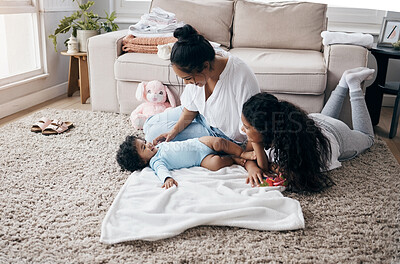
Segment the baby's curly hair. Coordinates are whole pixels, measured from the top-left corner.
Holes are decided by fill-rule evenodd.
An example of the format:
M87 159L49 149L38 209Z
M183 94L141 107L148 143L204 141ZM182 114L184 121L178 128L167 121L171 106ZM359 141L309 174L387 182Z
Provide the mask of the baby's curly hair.
M116 159L118 163L123 171L128 171L132 172L145 168L147 165L141 158L138 153L136 147L136 140L142 138L132 135L126 137L125 141L121 144L119 149L117 152Z

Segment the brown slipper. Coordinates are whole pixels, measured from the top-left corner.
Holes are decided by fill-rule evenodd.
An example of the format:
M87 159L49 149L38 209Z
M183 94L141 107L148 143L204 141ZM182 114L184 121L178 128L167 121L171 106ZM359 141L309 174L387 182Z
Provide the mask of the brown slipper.
M45 135L54 135L62 133L68 130L73 127L73 124L70 122L63 122L55 119L55 120L52 121L50 125L49 125L43 130L42 134Z
M31 127L31 132L33 132L37 133L41 132L48 126L49 126L52 121L53 120L48 119L44 117L43 116L40 120Z

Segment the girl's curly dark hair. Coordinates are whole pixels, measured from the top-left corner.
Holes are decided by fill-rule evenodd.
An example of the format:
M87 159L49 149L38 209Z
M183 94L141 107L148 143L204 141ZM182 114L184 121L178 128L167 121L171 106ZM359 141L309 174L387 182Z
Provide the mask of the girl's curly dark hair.
M147 165L139 155L136 148L136 140L141 138L132 135L131 136L127 136L125 140L120 146L119 150L117 152L116 159L118 163L123 171L128 171L132 172L145 168Z
M245 102L242 112L247 121L262 134L263 138L264 148L273 148L279 169L288 180L289 190L297 192L303 191L318 192L333 185L333 182L326 172L331 153L331 148L329 140L322 134L321 130L315 123L303 110L288 102L284 101L280 101L274 96L264 92L255 95Z

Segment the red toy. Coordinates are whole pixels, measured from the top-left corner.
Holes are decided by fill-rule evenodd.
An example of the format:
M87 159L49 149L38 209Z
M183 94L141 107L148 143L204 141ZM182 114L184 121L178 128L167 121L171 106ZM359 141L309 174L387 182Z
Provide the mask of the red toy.
M264 183L260 184L260 187L268 187L283 186L287 186L287 181L281 174L280 176L272 177L266 177L263 182Z

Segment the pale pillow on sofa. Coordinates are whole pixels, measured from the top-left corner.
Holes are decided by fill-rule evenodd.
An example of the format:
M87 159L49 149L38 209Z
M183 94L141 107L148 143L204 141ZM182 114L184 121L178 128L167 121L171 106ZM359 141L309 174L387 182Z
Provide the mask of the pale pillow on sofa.
M234 48L240 47L255 48L290 49L314 50L319 51L322 49L322 39L320 35L322 31L326 29L326 12L327 6L323 4L304 2L280 2L266 3L252 2L244 0L237 0L235 7L235 13L233 25L233 31L232 44Z

